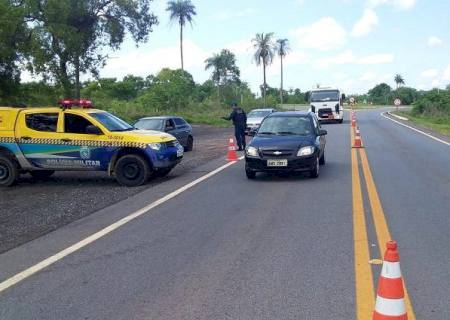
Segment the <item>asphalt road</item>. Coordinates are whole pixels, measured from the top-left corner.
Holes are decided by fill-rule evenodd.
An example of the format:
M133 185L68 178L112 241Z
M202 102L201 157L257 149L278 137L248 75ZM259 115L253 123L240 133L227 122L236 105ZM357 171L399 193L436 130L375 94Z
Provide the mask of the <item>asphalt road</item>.
M358 306L371 301L356 301L359 265L355 265L357 242L354 238L354 180L351 154L358 155L365 217L367 222L367 242L362 245L370 249L370 259L379 258L377 220L369 204L374 192L364 186L369 179L362 171L363 152L351 150L349 122L343 125L327 124L327 164L323 167L319 178L262 176L252 182L245 178L242 161L228 167L156 207L136 219L12 286L2 290L1 283L18 273L222 165L223 160L217 160L163 183L51 233L0 255L0 319L309 319L355 319ZM380 111L358 111L359 122L371 171L392 237L399 242L402 269L417 319L450 319L450 258L448 254L450 241L450 148L381 117ZM375 286L381 266L369 266L374 275L371 291Z

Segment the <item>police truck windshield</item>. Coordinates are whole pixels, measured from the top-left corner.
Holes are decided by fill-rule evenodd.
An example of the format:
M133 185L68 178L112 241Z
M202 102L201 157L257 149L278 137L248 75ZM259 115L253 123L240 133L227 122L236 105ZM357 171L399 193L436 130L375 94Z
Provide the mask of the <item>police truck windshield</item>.
M311 102L320 102L335 101L339 101L340 99L339 95L339 91L335 90L324 90L322 91L315 91L311 93Z
M93 113L90 113L90 117L91 116L98 121L110 131L113 132L117 132L130 131L134 130L134 127L133 127L124 121L117 117L109 113L105 112L97 112Z

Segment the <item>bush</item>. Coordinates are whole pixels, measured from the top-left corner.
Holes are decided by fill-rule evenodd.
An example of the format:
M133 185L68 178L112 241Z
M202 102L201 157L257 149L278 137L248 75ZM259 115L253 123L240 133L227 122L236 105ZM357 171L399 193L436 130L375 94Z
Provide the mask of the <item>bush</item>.
M450 117L450 92L434 90L426 94L413 104L413 114L418 115L423 115L433 117Z

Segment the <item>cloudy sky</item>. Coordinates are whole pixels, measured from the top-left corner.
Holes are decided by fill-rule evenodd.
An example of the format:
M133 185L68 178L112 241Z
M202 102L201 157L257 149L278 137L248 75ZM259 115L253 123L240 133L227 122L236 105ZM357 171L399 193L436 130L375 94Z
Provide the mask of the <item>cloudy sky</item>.
M342 87L347 93L363 93L378 83L386 82L394 86L393 78L396 73L401 73L408 85L423 89L445 86L450 83L450 1L446 0L235 0L220 1L214 0L193 0L198 12L194 25L187 28L185 36L185 68L192 73L197 82L203 82L211 75L204 70L204 59L226 47L236 53L243 80L248 82L255 91L262 82L262 70L252 63L252 50L251 40L257 32L274 32L277 38L288 38L292 49L286 60L285 88L301 88L304 92L317 84ZM149 41L138 48L130 41L125 42L121 50L111 53L112 58L101 72L101 76L122 78L125 74L146 75L158 72L162 67L180 68L178 33L178 26L169 22L165 1L155 0L152 7L160 22L151 35ZM268 83L272 86L279 86L280 79L279 60L275 60L268 72Z

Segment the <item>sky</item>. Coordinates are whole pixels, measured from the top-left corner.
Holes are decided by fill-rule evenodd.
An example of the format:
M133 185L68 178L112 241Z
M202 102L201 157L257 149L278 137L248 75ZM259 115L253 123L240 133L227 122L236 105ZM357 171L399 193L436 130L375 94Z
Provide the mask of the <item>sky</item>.
M425 90L437 87L444 88L450 83L450 20L447 15L450 10L450 0L241 0L192 0L197 10L194 25L186 27L184 44L185 58L185 69L193 75L196 82L202 82L210 78L210 71L204 71L204 61L213 54L227 48L236 54L242 80L248 82L253 91L257 92L262 80L262 68L255 65L252 61L253 50L251 41L257 33L274 31L276 38L289 38L291 50L285 61L285 89L298 88L305 92L317 85L339 87L347 93L364 93L377 84L383 82L395 87L394 76L398 73L402 75L407 85ZM148 43L137 46L128 38L120 50L109 53L110 58L99 74L103 77L114 77L119 79L128 74L143 76L156 73L164 67L180 68L179 37L179 26L175 23L171 23L166 9L167 1L155 0L152 4L152 10L158 16L159 22L150 35ZM268 69L268 84L273 87L280 87L280 60L276 59Z

